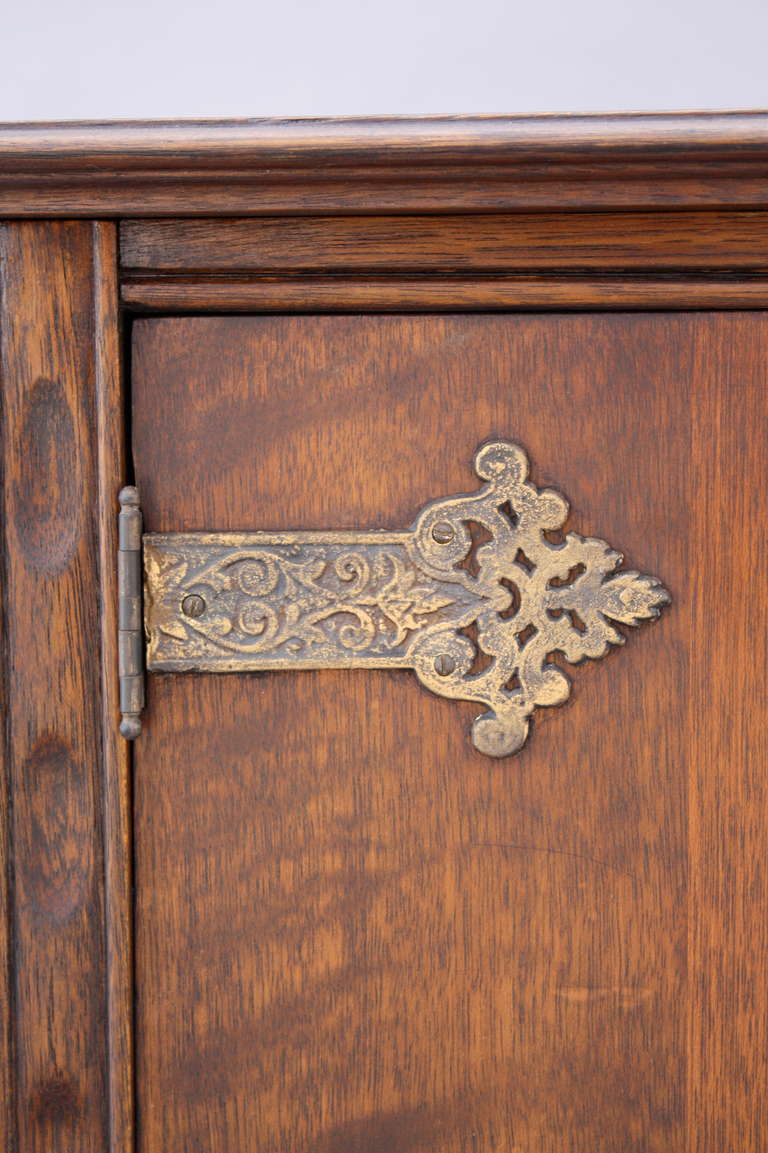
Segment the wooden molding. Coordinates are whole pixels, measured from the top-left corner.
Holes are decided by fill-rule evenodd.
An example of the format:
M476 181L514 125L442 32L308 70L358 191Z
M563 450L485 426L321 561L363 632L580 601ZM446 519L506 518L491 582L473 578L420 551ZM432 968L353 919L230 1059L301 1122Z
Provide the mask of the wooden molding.
M731 210L714 212L571 213L523 213L478 215L295 217L250 219L128 220L121 224L122 300L138 310L329 311L362 310L385 311L515 309L729 308L764 307L768 282L768 212Z
M587 209L768 206L768 114L757 112L661 115L319 120L281 120L42 124L0 125L0 216L159 216L314 214L405 212L491 212L552 208Z
M487 272L592 269L768 269L768 212L750 211L694 212L666 213L526 213L481 215L277 218L222 220L127 220L121 224L121 262L124 273L259 273L308 271L341 272L449 272L467 270Z
M336 312L363 311L380 312L542 310L560 310L747 309L768 306L768 278L758 277L735 280L726 277L594 276L473 276L450 277L428 276L290 276L243 279L155 278L128 280L122 286L122 303L134 312Z

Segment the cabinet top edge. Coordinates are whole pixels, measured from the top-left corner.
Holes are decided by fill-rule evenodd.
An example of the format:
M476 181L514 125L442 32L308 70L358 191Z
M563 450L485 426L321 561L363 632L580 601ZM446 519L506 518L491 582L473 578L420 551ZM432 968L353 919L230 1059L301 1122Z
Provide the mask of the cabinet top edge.
M79 168L101 163L157 168L213 163L243 167L318 162L342 164L379 160L383 149L389 163L406 163L517 162L528 160L652 157L672 154L744 157L745 152L768 156L768 111L739 112L583 114L522 116L410 117L347 118L31 122L21 123L0 122L0 171L7 172L20 164L39 164L42 169Z
M0 123L0 217L162 217L538 211L550 209L604 211L616 209L740 208L768 207L768 111L508 117L461 117L33 123Z

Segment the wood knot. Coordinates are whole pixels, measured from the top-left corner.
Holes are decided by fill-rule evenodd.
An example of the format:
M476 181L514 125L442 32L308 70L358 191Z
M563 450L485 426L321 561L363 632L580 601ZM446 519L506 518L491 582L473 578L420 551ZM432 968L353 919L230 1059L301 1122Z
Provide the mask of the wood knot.
M26 562L33 569L51 573L63 570L69 562L78 542L80 528L81 502L79 498L80 460L74 419L64 387L57 381L38 379L25 399L23 420L19 440L22 447L18 454L14 490L14 520L20 548Z
M40 1122L58 1126L79 1113L79 1095L76 1083L59 1071L55 1071L51 1076L39 1082L34 1089L30 1098L30 1110L34 1117Z

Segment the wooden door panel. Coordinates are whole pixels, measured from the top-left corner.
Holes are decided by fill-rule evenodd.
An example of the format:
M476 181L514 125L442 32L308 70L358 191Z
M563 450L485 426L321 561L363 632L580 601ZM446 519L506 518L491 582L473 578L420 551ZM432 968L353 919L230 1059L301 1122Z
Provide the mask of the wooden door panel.
M718 955L716 868L748 881L751 853L719 843L715 815L735 803L759 807L760 788L748 774L761 723L735 673L759 661L740 589L759 565L759 542L734 542L744 525L767 511L754 471L765 468L765 449L743 418L762 419L768 324L762 314L670 314L204 318L141 320L133 325L133 457L149 531L407 527L426 501L476 487L470 465L476 445L492 436L519 441L531 456L533 480L562 489L572 502L569 528L609 540L633 567L659 575L674 598L660 622L632 634L623 650L573 671L574 691L564 708L539 711L530 741L517 756L493 762L474 750L467 735L476 707L430 696L410 673L346 671L151 677L145 731L135 750L136 969L139 1149L209 1153L648 1153L715 1148L707 1140L759 1132L747 1097L762 1087L748 1029L725 1036L726 1002L766 1033L750 978L765 952L756 892L741 901L739 935ZM719 1083L742 1052L749 1088L715 1125ZM732 492L741 492L737 526L730 516ZM724 708L740 739L727 743Z

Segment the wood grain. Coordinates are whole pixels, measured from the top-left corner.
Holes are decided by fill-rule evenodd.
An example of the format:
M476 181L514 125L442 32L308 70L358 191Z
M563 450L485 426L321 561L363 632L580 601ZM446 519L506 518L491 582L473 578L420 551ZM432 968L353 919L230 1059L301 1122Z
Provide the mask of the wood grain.
M708 1148L688 1103L717 1075L722 1132L735 1132L748 1089L761 1087L759 1046L746 1084L711 1059L705 1035L698 1067L690 1050L695 982L704 958L688 876L714 869L724 832L709 813L708 863L688 821L690 778L702 749L691 735L689 685L704 682L717 655L694 633L691 570L733 543L725 522L704 544L699 530L712 493L701 487L699 466L722 377L708 366L715 351L762 412L755 376L768 336L762 316L613 315L217 318L137 321L133 341L133 451L150 531L405 526L432 496L473 488L470 463L475 444L489 436L511 437L527 447L538 483L559 485L572 500L571 527L619 545L630 563L663 578L675 601L660 623L631 636L624 650L575 672L573 700L560 710L544 710L529 745L514 759L493 764L472 750L465 733L472 707L431 697L408 674L349 672L151 678L146 731L136 749L137 1048L141 1151L180 1147L212 1153L414 1153L419 1149L453 1153L633 1153ZM718 981L749 980L753 1001L741 1006L740 1036L762 1035L764 951L737 939L719 959ZM760 916L766 889L758 878L741 903L743 925ZM700 1028L725 1028L716 1004ZM755 855L757 833L731 853ZM765 788L751 775L757 807Z
M118 242L116 225L108 222L93 222L93 240L95 332L94 377L97 430L97 448L102 712L101 723L105 856L105 895L108 1047L109 1153L131 1153L133 1148L134 1120L132 1024L133 974L132 934L130 746L119 734L119 688L117 658L118 610L116 559L118 545L117 534L116 496L126 479L125 402L118 293Z
M711 388L697 392L692 424L692 465L697 492L692 529L692 556L698 558L690 573L690 644L701 656L692 664L688 713L690 792L689 854L690 864L689 941L690 1006L689 1077L689 1153L713 1153L719 1149L763 1150L768 1130L768 923L765 916L768 881L765 850L768 789L768 635L762 623L766 618L766 538L760 527L768 514L768 460L766 382L768 355L768 318L763 314L730 319L711 317L709 341L697 343L694 379L710 378Z
M0 214L11 216L171 216L442 212L488 212L559 206L578 209L768 206L768 117L764 112L675 115L317 120L278 120L0 125Z
M16 1088L14 1031L13 1026L13 902L10 833L11 776L9 751L10 747L8 719L10 696L4 648L2 656L2 676L0 680L0 1114L0 1147L15 1153L16 1122L15 1117ZM8 633L4 591L7 586L7 557L4 548L0 561L0 570L3 594L0 598L0 624L4 644ZM3 468L2 479L3 486L5 481Z
M279 313L500 311L519 310L736 310L768 306L768 279L764 277L615 275L578 276L558 275L529 277L512 275L447 276L439 273L429 276L307 275L220 278L155 277L123 280L120 299L131 311L139 313L172 312L254 312Z
M108 1148L108 1108L101 759L101 706L97 508L97 446L94 378L98 371L97 342L107 320L103 289L110 278L113 303L116 289L114 251L95 276L94 257L106 234L88 223L4 224L0 230L2 381L3 387L5 680L12 891L11 919L13 987L10 1010L14 1083L7 1099L15 1117L4 1147L26 1153L87 1153Z
M86 218L83 223L0 223L0 325L3 483L0 882L0 1146L12 1153L133 1153L185 1153L743 1153L764 1153L768 1072L766 804L765 472L766 314L703 311L765 308L768 114L0 126L0 216ZM570 704L540 714L530 745L511 762L489 765L465 740L473 706L431 697L407 674L332 672L241 677L154 677L136 766L137 1120L133 1092L130 755L116 736L114 492L126 476L115 223L123 216L122 301L132 312L463 313L467 315L213 317L135 322L134 444L150 529L405 526L431 497L475 486L469 463L477 441L493 434L519 440L532 456L535 479L568 492L575 530L605 536L672 589L673 608L605 661L576 670Z
M474 270L492 272L550 269L714 269L764 269L768 260L768 212L729 212L625 213L527 213L499 215L339 217L228 220L124 221L120 226L121 262L125 272L228 273L295 271L332 272L363 270L382 273Z

